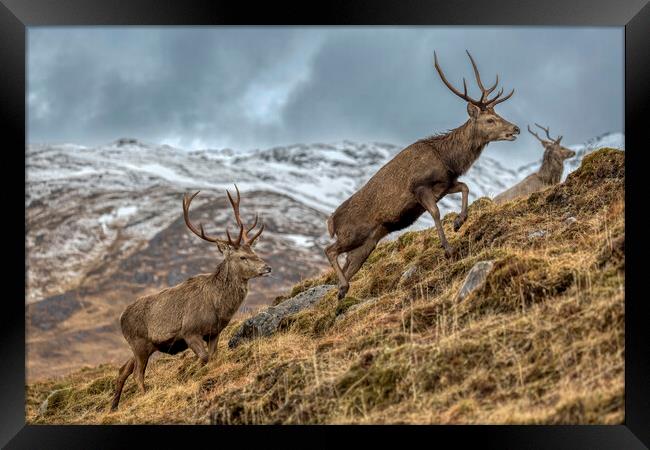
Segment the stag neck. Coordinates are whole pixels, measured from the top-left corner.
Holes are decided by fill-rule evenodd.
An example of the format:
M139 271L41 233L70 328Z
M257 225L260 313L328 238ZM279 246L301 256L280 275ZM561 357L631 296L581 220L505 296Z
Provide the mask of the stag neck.
M215 281L221 285L238 284L247 284L248 280L241 276L239 272L232 267L231 260L228 258L224 258L218 265L213 275Z
M470 119L465 122L464 124L450 132L453 136L459 151L466 153L474 158L472 162L477 158L478 158L485 147L490 141L482 137L478 131L478 126L476 122Z
M558 183L561 179L563 172L563 161L557 158L554 158L550 152L545 152L542 163L537 173L540 178L544 183L549 184L553 184Z
M477 122L469 119L460 128L465 127L465 136L471 147L483 149L486 145L490 143L491 141L485 138L481 138L481 137L478 131L479 129Z
M237 311L245 299L248 292L248 280L241 278L232 268L226 259L219 264L216 269L212 279L214 292L212 296L213 305L217 315L227 322Z
M429 145L449 171L459 176L467 171L480 155L488 142L481 139L478 134L476 125L470 119L462 125L443 134L436 135L422 140Z

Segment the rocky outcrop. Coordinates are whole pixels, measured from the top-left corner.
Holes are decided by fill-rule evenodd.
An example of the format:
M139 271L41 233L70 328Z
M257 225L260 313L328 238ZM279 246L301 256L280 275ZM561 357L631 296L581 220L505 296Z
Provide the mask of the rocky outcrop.
M312 306L322 299L327 292L335 287L335 285L320 285L311 288L293 297L286 300L275 306L270 307L258 314L246 320L229 341L229 347L234 348L244 341L257 337L268 336L274 333L283 318L296 313L304 309Z

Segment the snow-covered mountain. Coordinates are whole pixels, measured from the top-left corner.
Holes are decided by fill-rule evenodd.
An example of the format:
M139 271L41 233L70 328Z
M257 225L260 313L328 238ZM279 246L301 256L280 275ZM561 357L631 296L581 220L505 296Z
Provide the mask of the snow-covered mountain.
M402 148L390 144L344 142L333 144L303 144L239 153L228 150L202 150L189 152L168 146L151 145L134 139L122 139L98 148L70 145L30 145L27 150L26 206L29 229L27 237L31 279L28 301L37 301L45 296L62 292L78 283L87 271L120 236L120 253L126 255L160 232L180 216L180 200L182 193L197 189L207 191L195 200L197 206L207 201L221 200L222 206L226 206L223 193L236 182L244 194L243 211L258 211L261 198L274 193L284 204L270 205L267 211L260 210L265 219L276 224L277 230L269 229L265 235L276 234L275 238L314 253L322 263L321 247L328 241L324 218L362 185ZM481 196L493 196L506 189L539 167L539 161L512 171L492 158L483 155L463 178L470 187L470 202ZM622 133L608 133L571 148L577 151L577 156L566 162L565 176L578 167L583 156L595 148L606 146L623 148L624 140ZM440 203L442 213L460 209L460 193L444 198ZM221 225L230 223L228 208L219 208L220 216L212 219ZM425 214L411 227L418 229L433 225L431 218ZM256 191L255 198L245 194ZM286 215L292 207L296 212Z

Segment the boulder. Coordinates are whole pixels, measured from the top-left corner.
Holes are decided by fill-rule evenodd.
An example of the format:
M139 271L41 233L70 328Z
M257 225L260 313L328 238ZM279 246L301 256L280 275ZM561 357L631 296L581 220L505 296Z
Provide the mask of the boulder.
M311 288L293 297L283 301L278 305L270 307L256 315L246 320L234 334L228 344L229 348L234 348L244 341L259 337L271 335L276 331L281 320L285 317L296 313L314 305L323 298L328 291L336 287L335 285L319 285Z
M483 286L494 265L494 261L492 260L478 262L471 268L463 284L456 297L456 301L462 301L472 293Z

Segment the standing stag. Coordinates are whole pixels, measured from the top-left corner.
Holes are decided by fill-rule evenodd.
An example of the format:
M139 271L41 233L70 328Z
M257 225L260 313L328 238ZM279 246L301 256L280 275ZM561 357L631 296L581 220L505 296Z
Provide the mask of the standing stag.
M518 183L494 198L494 203L501 204L519 197L528 195L560 182L562 177L564 160L575 156L575 152L560 145L562 135L555 139L551 138L549 131L549 127L543 127L535 122L536 126L545 131L548 140L543 139L528 126L528 131L540 141L545 149L542 164L538 171L528 176Z
M494 111L494 107L512 96L515 89L503 98L503 88L493 98L488 98L498 85L498 74L493 86L487 89L483 86L478 69L471 55L467 52L472 65L476 81L482 93L478 101L468 96L465 78L462 93L447 80L438 64L437 56L434 51L434 66L444 84L456 95L467 102L467 111L469 118L463 125L446 133L419 140L404 149L383 167L358 191L340 205L327 220L329 235L337 240L324 250L337 275L339 282L338 299L344 298L349 288L349 281L360 268L380 240L389 233L409 226L427 210L433 217L442 247L449 258L454 252L444 234L437 202L446 195L452 193L462 193L462 210L453 225L456 232L467 218L468 186L456 180L469 169L489 142L501 140L513 141L520 132L518 127L502 118ZM338 257L343 253L348 253L343 269L339 266Z
M253 226L245 227L240 216L240 193L236 186L238 200L233 200L230 192L226 191L239 227L239 235L234 241L226 228L227 240L207 236L201 223L198 228L191 223L189 216L190 203L199 192L183 198L183 212L186 225L195 234L204 240L213 243L223 255L223 260L217 267L214 273L197 275L173 287L162 290L158 293L141 297L125 309L120 318L122 332L133 352L133 357L129 359L119 371L112 406L113 410L117 408L125 381L133 371L141 392L145 392L144 375L150 355L156 351L174 355L190 347L203 364L216 356L219 334L227 325L246 297L248 290L248 281L253 278L270 274L271 268L253 252L253 244L263 231L264 225L251 237L249 233L257 226L257 214ZM206 352L204 341L209 348Z

